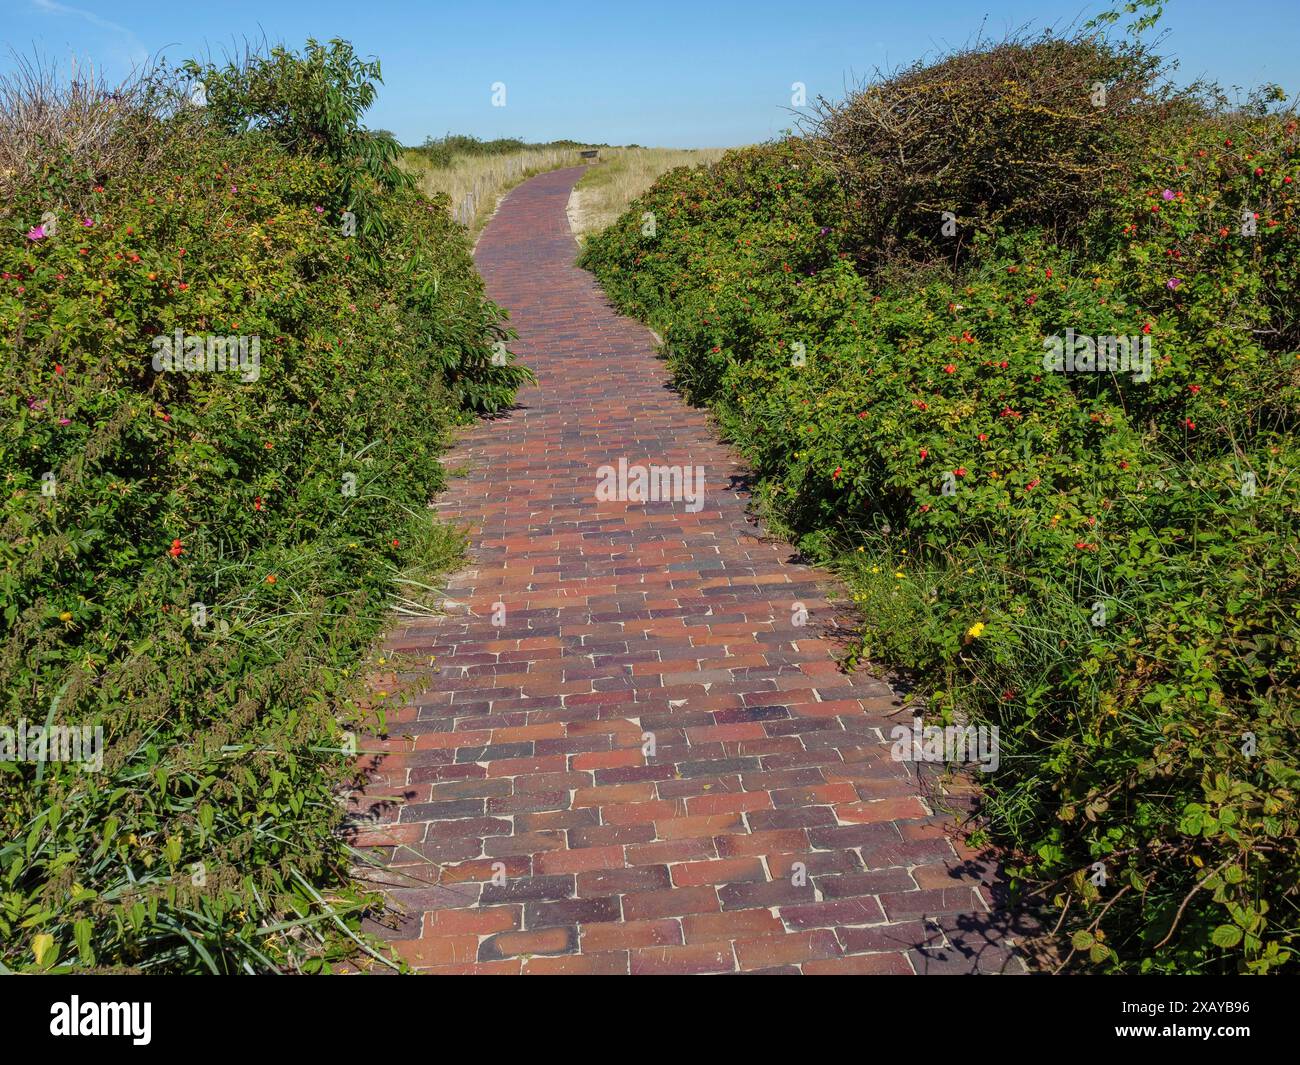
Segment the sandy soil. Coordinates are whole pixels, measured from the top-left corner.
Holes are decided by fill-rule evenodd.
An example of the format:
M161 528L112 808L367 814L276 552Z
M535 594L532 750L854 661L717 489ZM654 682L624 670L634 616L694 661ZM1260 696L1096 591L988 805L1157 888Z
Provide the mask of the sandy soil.
M576 186L572 191L566 207L566 212L572 232L577 239L583 231L586 220L586 215L582 206L582 192Z

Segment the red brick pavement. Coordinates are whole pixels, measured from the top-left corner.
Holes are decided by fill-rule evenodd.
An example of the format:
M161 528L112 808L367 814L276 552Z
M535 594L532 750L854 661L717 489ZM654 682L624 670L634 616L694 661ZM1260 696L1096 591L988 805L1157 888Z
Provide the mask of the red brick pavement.
M886 737L899 703L880 679L840 673L835 663L833 580L791 560L791 547L765 539L747 516L740 467L705 419L669 389L649 331L612 311L590 275L578 269L564 206L579 169L537 176L512 191L483 235L475 255L491 296L509 310L520 339L511 347L539 378L507 417L481 423L463 436L447 463L468 470L436 504L443 518L473 527L470 567L451 580L452 614L397 626L386 646L438 664L427 691L390 716L392 734L365 747L385 750L360 807L358 846L377 848L387 864L379 873L399 920L385 933L413 967L444 973L705 973L743 971L877 973L1022 971L1005 917L992 911L992 864L950 840L951 823L931 809L911 767L890 760ZM622 458L632 465L703 466L706 497L695 513L683 502L597 502L597 469ZM807 625L795 626L797 603L808 611Z

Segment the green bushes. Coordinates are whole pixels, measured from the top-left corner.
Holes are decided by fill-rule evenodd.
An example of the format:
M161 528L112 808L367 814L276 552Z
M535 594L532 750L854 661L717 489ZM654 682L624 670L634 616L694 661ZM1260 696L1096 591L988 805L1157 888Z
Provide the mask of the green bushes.
M1122 138L1124 180L1086 202L1069 242L996 206L958 177L943 193L958 218L982 220L958 269L868 260L872 275L860 272L862 232L884 232L934 208L926 183L895 186L878 205L823 161L828 148L798 139L732 154L708 170L673 171L587 248L584 260L618 303L662 332L677 379L695 400L708 403L758 471L761 505L811 555L836 563L865 607L861 645L855 655L917 672L928 714L999 725L1002 769L987 780L986 829L1004 848L1019 892L1059 923L1069 961L1115 971L1265 971L1294 960L1297 918L1297 639L1300 635L1296 416L1298 371L1295 277L1300 140L1290 117L1208 112L1194 118L1155 105L1139 116L1141 136ZM1102 349L1119 337L1135 359L1127 372L1054 372L1051 339L1070 337ZM952 114L974 105L950 84Z
M9 968L132 967L164 971L318 968L348 943L360 901L345 880L350 851L337 831L356 744L348 736L374 717L356 703L361 662L400 589L451 562L460 545L426 510L443 477L438 457L451 424L506 405L525 372L494 357L493 343L507 335L473 268L465 231L448 220L445 207L313 151L289 151L269 129L235 134L204 111L177 104L152 124L151 167L94 168L73 154L45 153L40 170L20 176L0 215L1 460L5 481L0 660L5 726L78 725L102 729L102 769L10 757L0 763L0 957ZM349 184L364 184L381 225L348 236ZM232 339L245 358L219 366L208 338ZM205 342L200 356L181 344L175 364L166 358L178 334ZM293 83L337 87L331 77Z
M836 173L857 211L851 213L854 252L866 263L879 264L900 253L917 258L952 258L953 250L969 243L944 232L945 211L961 233L986 232L999 225L1051 227L1060 241L1073 238L1105 188L1123 180L1127 150L1139 138L1142 120L1156 103L1160 62L1137 44L1114 45L1094 35L1060 39L1048 33L1038 38L1015 39L962 51L930 64L921 63L857 91L840 103L821 100L810 145ZM1189 107L1191 102L1176 98L1161 102L1170 107Z
M418 154L431 165L437 168L449 167L458 159L469 156L483 156L514 155L530 149L574 149L588 146L580 142L569 140L560 140L549 142L526 142L519 138L501 138L485 141L473 136L448 133L441 138L427 138L423 144L410 150Z
M267 55L250 54L221 66L188 61L183 69L204 97L207 119L232 136L257 131L289 152L330 162L337 186L330 198L358 217L362 234L381 240L389 238L385 213L376 202L376 192L415 187L412 176L399 167L400 146L390 133L372 133L361 126L361 119L374 101L381 78L379 62L357 58L350 43L335 38L326 46L310 38L301 56L279 45L272 47Z

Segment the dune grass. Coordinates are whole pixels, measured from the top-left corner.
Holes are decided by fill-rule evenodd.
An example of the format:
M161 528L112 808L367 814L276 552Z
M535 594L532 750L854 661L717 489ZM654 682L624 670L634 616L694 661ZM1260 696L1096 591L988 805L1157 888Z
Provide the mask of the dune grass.
M517 151L456 151L431 153L423 149L405 149L400 164L416 176L418 188L426 195L444 193L450 198L450 214L476 237L494 212L501 197L517 184L537 174L582 163L578 147L561 142L554 145L524 147ZM600 147L600 159L581 179L569 206L574 233L580 240L590 233L601 230L621 214L630 202L647 191L659 176L674 167L710 164L723 156L725 148L681 149L629 147Z
M501 196L529 177L552 170L580 164L577 148L526 148L508 154L458 154L445 166L434 165L421 151L408 149L403 153L402 167L416 175L418 188L426 195L445 193L450 197L450 211L453 219L468 227L472 236L477 236L494 211Z
M678 166L708 165L720 159L727 149L719 148L683 149L630 147L601 149L600 163L592 165L576 186L574 198L570 202L570 217L575 233L581 241L589 234L602 230L617 218L632 201L647 191L660 175Z

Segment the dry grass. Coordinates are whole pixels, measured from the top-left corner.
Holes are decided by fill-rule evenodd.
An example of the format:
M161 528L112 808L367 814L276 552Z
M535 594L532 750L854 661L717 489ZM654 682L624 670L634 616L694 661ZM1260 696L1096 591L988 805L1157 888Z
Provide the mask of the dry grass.
M576 149L528 149L520 152L502 155L459 155L449 167L433 167L418 152L406 151L402 163L403 167L416 175L418 186L426 195L445 192L450 198L452 216L476 235L493 213L501 196L528 177L559 168L578 165L581 161Z
M7 199L15 184L39 175L46 166L61 172L75 170L101 181L151 164L162 148L161 126L188 106L181 82L175 75L152 67L139 68L117 85L104 82L93 68L73 69L66 78L52 63L11 53L12 68L0 78L0 198Z
M569 210L571 225L576 236L580 239L607 226L623 213L629 204L648 189L660 175L675 167L712 164L729 149L715 148L688 149L644 148L608 148L601 150L600 162L589 169L576 186Z

